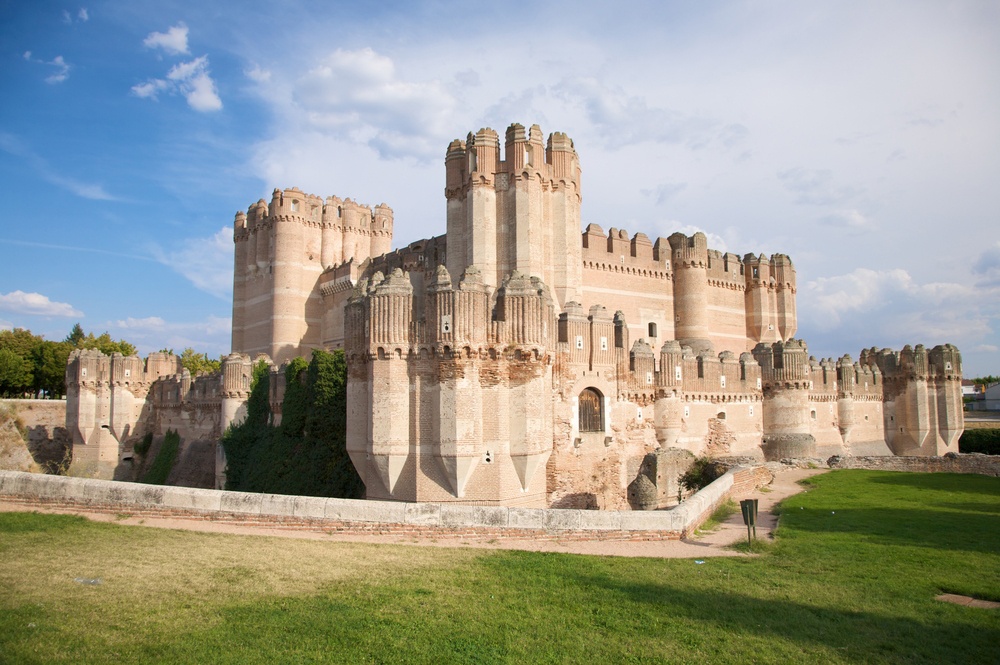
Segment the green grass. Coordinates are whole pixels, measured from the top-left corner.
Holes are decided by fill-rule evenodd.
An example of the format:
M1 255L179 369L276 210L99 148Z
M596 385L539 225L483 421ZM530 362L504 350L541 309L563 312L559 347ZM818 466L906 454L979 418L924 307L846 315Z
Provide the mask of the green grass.
M728 499L718 506L713 512L697 529L698 534L715 530L731 516L740 511L739 506L732 499Z
M767 554L744 558L710 558L704 561L612 558L535 553L354 544L193 533L88 522L78 517L0 513L0 661L16 663L112 662L305 663L309 662L646 663L996 663L1000 641L1000 613L933 601L942 590L1000 600L1000 479L975 476L836 471L813 478L808 491L785 501L778 536ZM102 581L96 585L76 583L75 578Z

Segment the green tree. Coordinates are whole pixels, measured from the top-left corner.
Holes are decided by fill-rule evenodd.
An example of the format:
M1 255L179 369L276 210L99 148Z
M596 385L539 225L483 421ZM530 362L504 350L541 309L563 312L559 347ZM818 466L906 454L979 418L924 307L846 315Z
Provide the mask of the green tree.
M136 347L130 343L124 340L114 341L107 331L106 331L99 336L95 337L93 333L89 333L81 342L77 348L90 349L96 349L109 356L114 353L119 353L125 356L130 356L136 354Z
M24 358L9 348L0 348L0 394L8 397L19 396L32 387L32 366L30 361Z
M0 349L9 349L24 359L29 359L34 349L43 339L39 336L33 335L29 330L20 328L15 328L12 330L4 330L0 331Z
M207 354L199 354L193 348L189 347L182 352L180 358L182 367L187 368L192 376L201 373L215 373L221 370L221 359L217 360L210 360Z
M64 341L70 344L74 348L80 348L80 344L84 340L86 336L80 323L76 323L73 327L70 333Z
M65 377L68 358L73 349L72 345L67 341L60 342L42 341L35 348L32 355L33 370L34 372L32 386L35 392L43 391L50 396L58 396L66 394Z

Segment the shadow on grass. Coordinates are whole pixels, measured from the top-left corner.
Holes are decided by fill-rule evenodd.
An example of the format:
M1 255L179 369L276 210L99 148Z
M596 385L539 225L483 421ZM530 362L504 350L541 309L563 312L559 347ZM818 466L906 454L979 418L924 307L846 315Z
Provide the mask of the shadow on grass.
M857 662L926 663L951 662L977 663L996 662L996 645L1000 643L1000 628L976 626L960 621L946 621L939 617L932 623L882 613L841 610L784 600L754 598L721 590L691 590L656 584L635 584L599 577L588 577L577 580L580 585L603 586L607 591L624 595L633 602L655 605L672 615L685 617L714 626L734 635L761 635L779 638L803 645L818 645L837 651L838 656Z
M867 482L897 486L909 487L924 491L930 490L946 492L950 494L958 493L981 494L996 496L1000 501L1000 482L994 477L971 474L937 473L879 472L873 472L871 477L867 478Z
M955 511L888 508L839 508L835 511L810 509L803 511L790 510L783 517L783 525L799 531L815 533L835 533L864 535L869 543L885 545L901 545L931 548L941 550L976 552L994 554L1000 551L1000 515L986 512Z

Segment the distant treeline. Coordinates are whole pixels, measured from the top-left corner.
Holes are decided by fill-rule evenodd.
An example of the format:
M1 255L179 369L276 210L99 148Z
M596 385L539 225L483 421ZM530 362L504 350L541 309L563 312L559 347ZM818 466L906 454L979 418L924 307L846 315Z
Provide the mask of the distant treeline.
M264 361L255 366L245 421L227 430L222 439L227 461L227 490L347 498L364 498L364 486L346 451L346 399L347 365L342 351L327 352L316 350L310 362L298 357L286 367L286 385L280 426L273 425L269 404L270 368Z
M123 340L114 341L107 331L98 336L84 332L80 324L76 324L63 341L50 341L23 328L0 331L0 395L7 397L36 396L41 395L56 397L66 394L64 379L68 357L74 349L97 349L106 354L117 352L126 355L133 355L137 349L132 344Z
M136 354L136 347L128 341L113 339L107 331L96 337L93 332L85 333L78 322L63 341L50 341L21 328L0 331L0 397L59 397L66 393L64 378L68 359L74 349L96 349L107 355L118 353L127 356ZM193 374L218 371L222 360L210 360L206 354L197 353L188 347L180 354L181 364Z

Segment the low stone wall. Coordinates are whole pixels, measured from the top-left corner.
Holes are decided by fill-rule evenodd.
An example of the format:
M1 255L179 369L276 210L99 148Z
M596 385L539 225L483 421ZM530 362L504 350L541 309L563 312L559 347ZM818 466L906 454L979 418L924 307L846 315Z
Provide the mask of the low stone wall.
M975 453L965 454L948 453L940 457L897 456L885 457L881 456L865 457L833 456L827 461L831 469L858 469L915 472L941 472L975 474L1000 477L1000 456L992 456Z
M64 508L82 512L119 512L133 515L221 521L243 525L324 531L474 539L611 540L641 541L681 539L693 531L738 487L742 491L764 477L754 469L739 468L729 472L670 511L608 511L477 506L340 499L248 493L121 482L17 472L0 472L0 500L30 507Z

